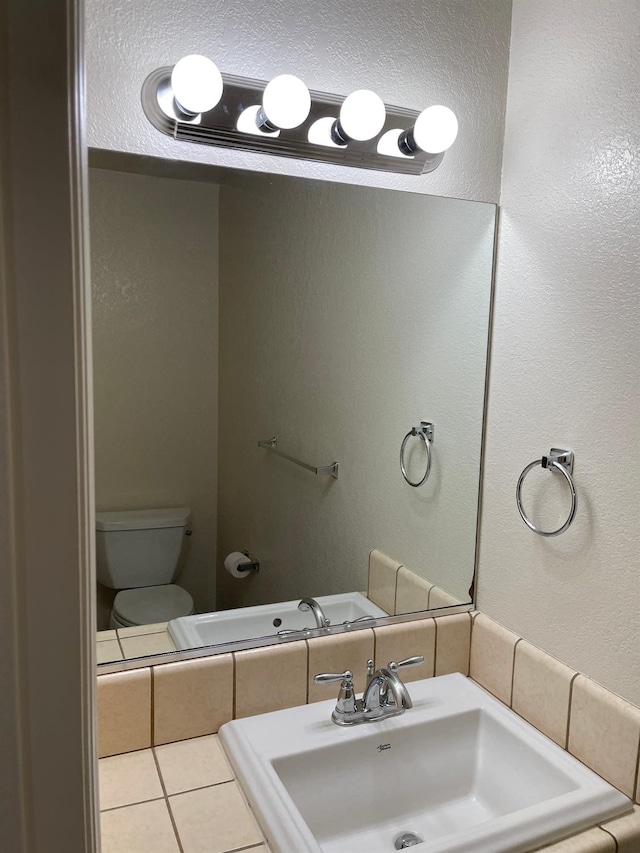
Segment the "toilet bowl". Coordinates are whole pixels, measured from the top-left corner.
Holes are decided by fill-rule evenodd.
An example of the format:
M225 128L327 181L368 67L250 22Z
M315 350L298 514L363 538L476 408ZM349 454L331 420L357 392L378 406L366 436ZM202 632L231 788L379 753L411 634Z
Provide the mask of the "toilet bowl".
M188 508L180 507L167 509L100 512L96 514L96 538L97 580L105 586L117 590L110 619L110 628L132 627L167 621L194 613L194 603L189 593L173 581L177 572L185 532L190 512Z

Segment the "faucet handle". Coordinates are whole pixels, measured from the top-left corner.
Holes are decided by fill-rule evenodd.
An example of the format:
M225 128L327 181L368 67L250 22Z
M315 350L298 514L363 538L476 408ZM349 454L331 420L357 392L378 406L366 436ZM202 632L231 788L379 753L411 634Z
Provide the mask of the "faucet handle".
M324 673L316 674L314 678L315 683L319 685L340 681L348 682L346 686L352 686L353 678L353 673L349 670L347 670L342 673Z
M398 669L406 667L406 668L419 666L424 663L424 655L417 655L409 657L397 662L393 661L390 661L387 668L392 672L397 672Z

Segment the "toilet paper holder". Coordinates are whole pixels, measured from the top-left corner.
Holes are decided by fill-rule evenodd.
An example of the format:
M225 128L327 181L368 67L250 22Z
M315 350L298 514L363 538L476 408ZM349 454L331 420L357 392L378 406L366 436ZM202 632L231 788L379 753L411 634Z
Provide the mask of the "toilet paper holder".
M248 572L252 571L259 572L260 564L258 560L253 560L251 559L248 551L241 552L246 555L248 559L247 563L242 563L237 566L237 571L244 572Z

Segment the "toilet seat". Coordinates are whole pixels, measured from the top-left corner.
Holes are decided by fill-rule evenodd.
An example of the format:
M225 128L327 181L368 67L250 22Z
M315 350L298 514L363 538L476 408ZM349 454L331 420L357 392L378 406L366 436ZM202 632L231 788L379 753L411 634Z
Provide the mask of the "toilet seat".
M175 618L190 615L194 612L194 601L187 591L174 583L164 585L144 587L122 590L115 596L112 613L112 621L123 627L130 627L169 621Z

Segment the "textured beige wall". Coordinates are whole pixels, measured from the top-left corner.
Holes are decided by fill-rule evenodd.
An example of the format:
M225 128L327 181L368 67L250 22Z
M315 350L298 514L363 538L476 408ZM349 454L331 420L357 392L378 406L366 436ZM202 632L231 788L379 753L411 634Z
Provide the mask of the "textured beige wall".
M220 191L220 378L219 567L226 552L248 548L261 562L261 573L241 582L219 574L219 606L263 602L366 588L367 552L375 546L465 601L473 572L488 314L492 263L494 208L488 205L281 177L254 176ZM410 427L424 418L437 425L432 476L424 487L412 490L402 479L397 458L401 440ZM339 480L316 476L256 447L257 441L276 435L283 451L316 465L340 462Z
M185 540L184 565L178 582L194 596L198 609L211 609L215 598L217 422L217 364L218 186L91 168L90 173L90 217L93 302L96 474L96 498L98 510L189 505L192 510L193 536Z
M492 354L478 607L529 640L632 701L640 704L640 503L640 382L637 374L640 363L640 136L639 55L640 6L636 0L567 2L515 0L514 6L493 348ZM571 530L549 541L530 533L518 516L513 495L517 479L524 466L553 446L574 449L579 509ZM542 524L558 524L568 509L568 497L559 480L542 470L531 476L527 494L531 511Z

